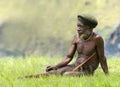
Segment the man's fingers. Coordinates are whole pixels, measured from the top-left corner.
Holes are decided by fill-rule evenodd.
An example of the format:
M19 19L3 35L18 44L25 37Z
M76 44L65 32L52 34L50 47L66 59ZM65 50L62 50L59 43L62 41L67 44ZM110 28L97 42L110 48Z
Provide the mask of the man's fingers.
M52 71L52 67L51 66L46 68L46 72L50 71L51 69Z
M45 68L50 68L52 66L48 66Z

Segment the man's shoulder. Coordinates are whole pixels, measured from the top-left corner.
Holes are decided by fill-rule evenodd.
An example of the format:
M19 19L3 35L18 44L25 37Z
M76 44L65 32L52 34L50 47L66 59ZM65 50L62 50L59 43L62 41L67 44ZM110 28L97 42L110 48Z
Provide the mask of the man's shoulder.
M102 36L94 32L94 38L97 39L103 39Z
M95 42L100 43L100 42L104 42L102 36L96 33L94 33L94 38Z
M73 35L73 39L77 39L79 37L77 33L76 33Z
M78 39L78 37L79 37L77 33L76 32L73 36L72 44L73 43L77 43Z

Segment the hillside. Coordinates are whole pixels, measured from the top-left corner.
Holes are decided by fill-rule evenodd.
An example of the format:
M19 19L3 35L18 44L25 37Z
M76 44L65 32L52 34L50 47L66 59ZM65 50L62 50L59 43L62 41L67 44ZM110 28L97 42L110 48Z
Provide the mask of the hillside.
M95 31L102 35L103 35L104 39L107 39L112 31L114 31L115 27L119 24L120 14L120 9L119 0L68 0L18 0L0 0L0 56L12 56L12 55L16 56L20 55L24 56L35 55L62 55L66 54L69 47L71 43L70 44L71 39L76 31L75 29L76 27L76 18L78 14L88 13L94 15L95 15L99 22L99 24ZM58 48L57 50L55 49Z

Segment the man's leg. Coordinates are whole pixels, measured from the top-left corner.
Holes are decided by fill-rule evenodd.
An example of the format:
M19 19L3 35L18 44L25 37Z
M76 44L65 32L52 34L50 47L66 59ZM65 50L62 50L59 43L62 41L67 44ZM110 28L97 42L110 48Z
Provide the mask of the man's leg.
M77 71L73 71L74 67L75 68L74 64L72 65L68 65L57 70L57 71L63 75L64 76L81 76L85 75L85 73L82 69Z
M73 70L74 68L74 66L72 65L67 65L65 66L58 69L57 68L57 72L59 72L62 76L65 72L69 72Z
M81 76L85 75L85 73L81 71L68 71L70 72L66 72L62 75L65 76Z

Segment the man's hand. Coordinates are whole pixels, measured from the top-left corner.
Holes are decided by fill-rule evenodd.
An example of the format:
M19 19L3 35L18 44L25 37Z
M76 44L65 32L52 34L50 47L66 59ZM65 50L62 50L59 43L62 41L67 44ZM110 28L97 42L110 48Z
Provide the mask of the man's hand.
M46 68L46 72L48 72L52 70L56 70L57 68L54 66L47 66Z

